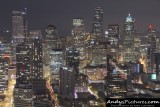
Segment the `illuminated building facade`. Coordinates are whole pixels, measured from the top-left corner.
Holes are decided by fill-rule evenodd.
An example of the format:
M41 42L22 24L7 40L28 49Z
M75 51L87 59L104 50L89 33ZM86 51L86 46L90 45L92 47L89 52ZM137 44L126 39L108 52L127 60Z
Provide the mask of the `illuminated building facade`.
M80 65L79 56L80 54L78 50L73 48L69 49L68 47L66 50L66 66L70 68L74 68L74 70L76 73L74 74L78 75L79 73L79 63Z
M50 63L51 67L51 74L59 74L59 69L64 66L64 61L65 63L64 56L64 50L62 49L52 49L51 54L50 52L51 58L51 65Z
M148 72L147 70L148 73L153 73L153 68L154 64L153 66L154 59L154 55L153 54L156 50L156 32L154 28L153 30L153 26L149 26L148 32L147 37L148 35L148 41L147 56L147 68Z
M103 11L102 7L97 7L94 9L94 13L92 27L92 35L91 39L95 40L96 39L100 39L103 35Z
M112 70L114 71L109 71L107 75L107 79L106 84L107 82L107 91L106 89L107 97L110 98L125 98L126 96L127 86L127 82L125 78L126 78L125 74L122 74L121 72L114 69Z
M10 60L9 61L11 61L11 56L12 58L11 51L11 44L9 43L5 43L7 42L0 41L0 58L9 58ZM11 62L9 62L9 63L10 63Z
M68 68L64 67L60 69L60 96L62 96L62 98L74 98L74 94L75 82L75 73L74 68Z
M94 42L93 46L92 43L90 49L91 51L91 65L95 65L106 64L107 58L107 54L109 50L108 51L109 48L108 47L109 43L104 39L102 42L101 39L98 43L98 41L96 42L92 41L93 44Z
M38 39L42 39L42 37L41 30L30 30L29 33L29 39L31 40Z
M74 18L73 20L73 24L72 35L74 39L74 44L71 46L75 46L73 47L76 48L80 53L80 60L84 60L85 56L85 31L84 20L81 18Z
M33 91L32 93L32 87L30 85L26 84L21 84L17 89L17 86L14 90L14 106L17 107L32 107L32 95Z
M31 61L31 75L32 79L43 79L43 68L42 55L43 57L42 48L42 40L40 39L37 39L33 40L31 55L32 56Z
M115 59L117 59L117 55L119 44L119 25L115 25L117 24L113 25L109 25L108 28L108 36L110 44L111 49L110 50L110 54L112 54Z
M135 61L134 52L134 34L135 30L134 25L135 20L132 18L130 14L129 13L126 19L125 18L124 29L124 44L123 45L124 49L123 56L124 62Z
M8 81L8 60L6 59L0 59L0 93L1 95L4 91L5 90L7 89Z
M153 66L154 64L153 73L155 73L157 77L157 79L160 73L160 53L155 51L153 54L154 55L154 59Z
M57 49L58 47L58 33L56 27L54 25L50 25L48 26L47 26L46 30L46 34L44 38L43 47L44 47L43 50L43 64L44 68L43 66L44 71L43 69L44 73L44 76L49 76L50 74L50 65L51 61L50 54L52 50L53 49Z
M59 92L59 88L60 76L60 68L64 67L65 63L65 54L63 53L65 53L63 49L52 49L51 53L50 54L51 59L50 68L50 72L51 76L50 74L50 80L53 85L54 83L53 87L55 93L56 91L58 93Z
M44 47L46 48L43 48L44 59L43 57L44 61L44 64L49 65L50 63L50 53L52 49L56 49L57 47L57 40L58 36L57 38L58 35L56 27L52 25L49 25L46 29L46 36L44 40L45 40L45 42L43 46Z
M140 50L141 41L140 34L138 33L134 33L134 54L135 60L139 60L141 56L140 52L141 48Z
M22 43L23 44L20 44L16 46L16 70L17 68L16 75L16 83L17 85L22 84L29 84L30 76L31 71L30 73L31 59L31 54L29 46Z
M12 11L12 30L13 42L14 44L18 44L23 43L25 39L27 36L27 25L26 12L18 11Z
M88 91L87 86L88 88L88 79L87 75L81 74L80 74L76 80L75 89L75 93L80 92L87 92ZM76 96L75 95L75 97L76 97Z
M105 77L107 74L106 66L100 65L95 65L97 66L93 65L89 65L85 67L84 66L83 70L84 68L83 73L88 76L88 80L92 83L94 83L95 81L95 83L103 81L101 82L103 82L105 78Z

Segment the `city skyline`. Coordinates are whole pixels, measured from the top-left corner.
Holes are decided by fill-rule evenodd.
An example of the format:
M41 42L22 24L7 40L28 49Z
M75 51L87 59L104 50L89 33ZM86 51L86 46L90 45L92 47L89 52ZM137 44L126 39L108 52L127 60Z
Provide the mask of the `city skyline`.
M149 98L147 106L152 105L152 106L160 103L159 99L151 99L154 98L160 98L160 26L158 10L160 10L158 5L159 1L155 0L124 0L118 1L114 0L108 1L110 0L66 0L68 1L54 0L37 1L29 0L16 0L8 2L8 0L0 5L2 7L0 21L0 107L55 107L105 107L114 104L109 101L117 99L116 103L119 98L124 100L130 98L136 98L127 101L136 101L142 100L137 98ZM116 105L140 105L145 103L120 103ZM156 101L156 103L149 103L149 101Z
M160 8L158 5L159 1L157 0L140 0L142 1L136 0L132 1L124 0L120 1L112 0L113 1L107 0L86 0L88 1L80 0L59 1L57 0L53 1L49 0L41 1L43 0L37 2L37 1L28 0L24 0L22 1L18 0L10 1L6 0L1 3L1 8L0 13L4 14L1 17L0 24L1 22L0 30L7 30L7 29L11 30L11 16L12 10L16 10L21 11L25 10L26 7L27 9L28 26L31 30L38 29L44 31L48 24L52 24L56 26L59 33L63 35L69 35L71 34L72 24L72 19L76 17L84 18L84 22L86 31L89 32L91 31L92 23L93 12L94 8L98 6L102 6L104 14L103 20L104 26L103 24L104 30L106 30L109 24L119 24L120 26L120 30L123 30L123 23L129 12L130 12L132 17L135 18L135 22L137 30L141 32L143 32L147 31L147 26L151 24L152 25L153 25L155 29L159 31L160 27L160 22L158 21L160 17L160 15L156 13Z

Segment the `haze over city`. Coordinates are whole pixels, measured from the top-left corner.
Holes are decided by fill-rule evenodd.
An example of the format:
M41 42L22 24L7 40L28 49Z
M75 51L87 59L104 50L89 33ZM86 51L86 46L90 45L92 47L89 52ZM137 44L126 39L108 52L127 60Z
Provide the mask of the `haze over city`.
M159 12L160 8L158 0L62 0L4 0L0 5L1 9L0 24L0 107L106 107L114 105L116 107L122 104L128 106L132 105L133 106L155 106L160 104L160 22L159 20L160 16Z
M24 8L27 8L27 17L30 30L31 29L39 29L43 30L48 24L54 24L57 28L60 34L65 35L69 35L71 31L72 25L72 18L76 17L80 17L84 18L85 23L86 31L90 32L91 30L92 23L93 9L97 6L102 6L104 14L104 30L107 29L108 24L119 24L120 26L120 30L123 29L123 23L125 18L129 12L130 12L135 19L136 27L139 32L146 32L147 26L151 24L158 30L160 29L160 15L158 11L160 10L160 5L159 7L160 1L158 0L37 0L39 1L31 0L2 0L0 5L1 7L0 13L3 15L1 15L0 26L0 30L3 29L7 29L11 30L11 18L10 18L12 9L13 10L24 10Z

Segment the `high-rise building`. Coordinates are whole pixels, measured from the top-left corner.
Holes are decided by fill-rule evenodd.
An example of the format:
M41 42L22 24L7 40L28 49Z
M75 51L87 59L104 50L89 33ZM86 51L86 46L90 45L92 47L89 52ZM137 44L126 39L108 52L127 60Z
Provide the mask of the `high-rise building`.
M85 31L84 20L81 18L74 18L73 20L73 24L72 35L74 39L74 44L71 46L75 46L73 47L76 48L80 53L80 60L84 60L85 55L84 57L85 53Z
M159 76L160 72L160 53L159 52L155 52L153 53L154 55L154 59L153 66L154 64L153 68L154 66L153 70L153 73L155 73L157 77Z
M31 61L31 75L32 79L43 79L43 64L42 59L43 55L42 50L42 40L38 39L37 39L33 40L31 55L32 56Z
M126 78L124 73L123 75L121 72L122 71L120 71L113 69L113 71L109 71L107 75L107 82L106 80L107 84L107 91L106 89L107 97L110 98L125 98L126 96L127 86L127 82L125 78Z
M99 39L103 36L103 11L102 7L96 7L94 10L93 22L92 27L92 37L90 38L94 39L92 40Z
M55 49L59 47L57 46L58 42L57 39L58 41L58 35L56 27L52 25L49 25L46 29L46 34L47 32L45 39L44 40L45 42L43 46L44 47L46 48L43 48L44 53L43 51L44 57L44 64L48 65L49 63L50 65L50 53L52 49Z
M14 92L14 106L17 107L32 107L32 95L33 91L32 93L32 87L28 84L21 84L17 87L15 87Z
M31 60L31 56L30 49L28 45L22 43L22 44L17 45L16 48L16 70L17 68L16 75L16 83L17 85L22 84L29 84L30 80L30 75L31 71L30 73Z
M153 66L154 60L154 53L156 50L156 32L154 28L152 28L154 27L150 25L149 27L147 37L148 35L148 41L147 56L147 69L148 71L146 72L151 73L153 72L153 68L154 64Z
M6 59L0 59L0 85L1 83L0 88L0 93L1 95L4 91L5 90L7 89L8 81L8 62L10 62Z
M126 19L125 18L124 29L124 41L123 46L124 50L123 55L124 62L135 61L134 52L134 34L135 30L134 25L135 20L132 18L130 14L129 13Z
M119 33L119 25L115 24L111 25L108 25L108 36L110 44L112 47L118 47Z
M73 98L74 98L74 94L75 82L75 73L74 68L68 68L64 67L60 69L60 96L62 96L62 98L70 98L68 99Z
M29 33L29 39L33 40L36 39L42 39L42 37L41 30L30 30Z
M50 54L51 59L50 68L51 71L50 72L51 75L50 76L51 83L53 84L53 88L55 93L58 93L59 92L59 88L60 76L60 68L62 68L65 64L65 53L63 49L52 49L51 53Z
M79 62L80 64L79 57L79 51L78 50L73 48L71 49L67 48L66 51L66 66L70 68L74 68L74 70L76 73L74 74L78 75L79 73Z
M13 43L15 44L19 44L24 42L26 37L27 37L27 25L26 12L20 11L12 11L12 29Z
M108 28L108 37L110 44L110 54L112 54L112 56L116 59L117 59L117 55L119 44L119 25L115 24L111 25L109 25Z
M46 34L44 38L43 48L44 46L43 51L43 64L44 68L43 66L44 70L42 71L44 71L44 75L45 77L50 75L50 70L51 72L50 67L51 59L50 54L52 50L53 49L57 49L58 47L58 35L56 27L54 25L51 25L47 26L46 30Z
M93 45L89 48L91 48L91 58L92 56L91 60L91 64L93 65L97 65L106 64L107 58L107 54L109 50L108 51L109 47L108 49L108 42L106 40L102 41L103 40L100 41L95 43L95 45Z

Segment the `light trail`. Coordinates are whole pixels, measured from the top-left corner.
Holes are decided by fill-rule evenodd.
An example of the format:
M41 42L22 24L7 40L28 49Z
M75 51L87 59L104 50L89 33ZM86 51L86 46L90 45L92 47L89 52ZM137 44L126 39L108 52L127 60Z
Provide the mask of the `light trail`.
M59 105L59 101L58 103L56 96L54 95L54 91L52 87L49 82L50 81L46 81L46 86L49 91L50 91L50 95L52 99L55 103L55 107L60 107Z
M96 94L98 93L93 92L90 88L92 87L88 87L88 91L93 95L96 96L97 99L100 97Z
M13 103L14 101L13 97L14 87L16 82L14 81L17 81L13 79L9 81L8 88L5 93L5 98L3 103L3 107L13 107Z

